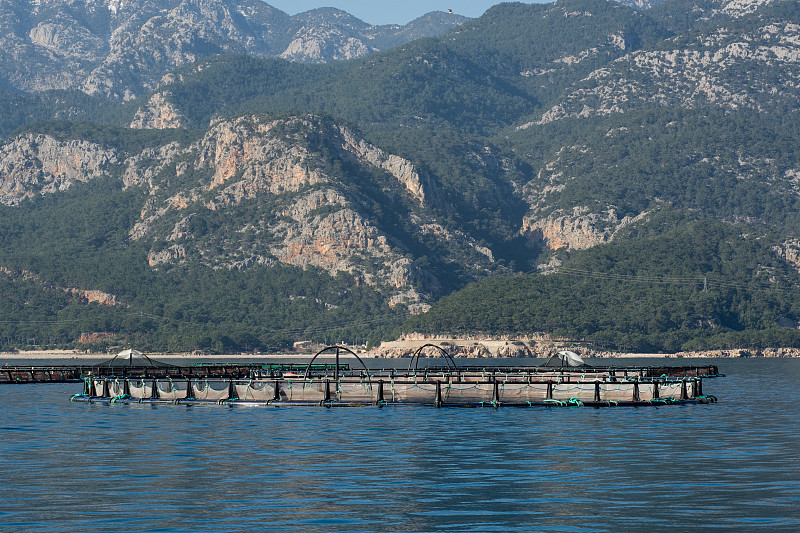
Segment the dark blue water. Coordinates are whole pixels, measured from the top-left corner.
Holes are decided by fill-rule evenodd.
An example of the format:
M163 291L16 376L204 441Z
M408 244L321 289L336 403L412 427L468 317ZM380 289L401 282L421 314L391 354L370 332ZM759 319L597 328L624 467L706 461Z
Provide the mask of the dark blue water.
M637 408L438 409L423 407L345 408L101 405L68 402L81 385L0 386L0 458L3 494L0 498L0 531L309 531L313 532L422 531L597 531L686 529L797 530L800 526L800 360L714 360L729 377L705 381L704 392L719 396L718 404Z

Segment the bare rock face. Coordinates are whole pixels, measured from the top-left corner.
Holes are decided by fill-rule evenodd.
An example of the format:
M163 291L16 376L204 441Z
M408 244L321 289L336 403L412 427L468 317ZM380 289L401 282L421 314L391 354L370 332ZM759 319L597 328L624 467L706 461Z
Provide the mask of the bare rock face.
M388 154L363 140L355 137L351 131L343 127L337 128L342 137L342 148L355 156L357 160L364 161L393 175L397 180L403 184L410 194L416 198L422 205L426 199L426 189L431 189L428 177L420 174L417 168L409 161L393 154Z
M148 254L148 262L149 266L153 267L164 264L176 264L185 262L186 254L185 248L181 245L171 245L168 249L159 251L150 251Z
M616 3L630 7L641 9L648 9L654 6L664 2L666 0L614 0Z
M185 118L168 99L170 93L155 93L142 108L138 109L130 125L131 129L169 129L184 128L188 127L188 122Z
M173 142L157 148L152 148L146 149L138 154L128 154L126 161L127 166L124 171L122 177L123 183L126 187L135 186L146 186L149 188L157 187L154 181L157 175L165 169L168 165L173 164L181 152L181 149L178 143ZM187 164L183 163L180 167L184 168Z
M644 218L648 213L642 213L634 217L629 216L619 217L615 206L590 206L584 205L574 206L571 210L559 209L553 211L549 207L552 201L551 196L559 194L577 178L574 174L569 162L577 158L592 158L592 152L588 146L577 145L562 147L543 167L535 177L523 187L522 194L531 208L523 218L520 234L526 236L531 244L545 247L551 250L563 249L572 250L581 250L610 242L621 229Z
M602 244L610 242L618 231L634 222L641 220L647 213L634 217L624 217L620 220L612 207L606 213L588 213L585 208L575 208L571 215L552 215L540 220L524 219L521 232L534 241L543 243L547 248L554 250L565 248L569 250L587 249Z
M774 248L775 253L780 257L800 270L800 240L796 239L788 239L780 246Z
M111 294L101 291L95 290L68 289L67 292L78 295L88 302L100 304L100 305L113 306L122 305L118 301L116 295Z
M283 240L275 245L272 249L273 254L282 262L302 267L313 266L319 267L334 273L338 271L352 271L354 267L349 260L352 255L369 253L374 258L391 255L385 234L381 235L377 228L368 224L357 212L346 207L327 215L299 219L292 223L280 222L272 230L283 235Z
M760 7L773 3L776 0L722 0L723 6L720 12L724 14L737 18L754 12Z
M609 242L614 234L610 228L600 229L598 225L602 218L595 214L589 215L579 215L573 218L565 216L551 217L541 220L531 221L523 225L523 233L528 235L531 240L541 242L549 249L554 250L565 248L569 250L584 249Z
M774 2L776 0L714 0L710 12L708 16L713 16L717 14L722 14L733 17L740 17L755 11L760 7ZM612 0L619 4L638 9L648 9L665 2L667 0Z
M7 205L16 205L24 199L47 194L67 189L76 182L83 182L100 177L109 176L113 168L119 163L117 152L83 140L60 141L50 136L29 133L21 135L0 147L0 203Z
M372 39L371 31L377 29L342 11L331 8L321 8L302 13L294 17L295 26L289 43L279 57L292 61L319 63L335 60L347 60L362 57L378 51L369 44Z
M216 200L237 203L246 198L252 198L258 191L265 190L275 194L286 191L296 191L304 186L316 184L321 180L319 174L305 163L310 154L300 147L289 144L268 134L273 125L247 118L234 121L222 121L208 133L198 147L195 169L212 168L213 174L208 190L219 189L220 193ZM242 185L227 183L241 172Z
M47 50L58 56L91 61L99 60L105 44L100 38L92 34L90 30L83 26L71 24L67 21L62 22L41 22L29 31L28 35L31 43Z
M335 61L360 58L377 51L371 48L362 40L347 33L344 29L335 27L304 26L298 30L293 39L279 57L291 61L303 62L324 63L331 59Z
M517 358L519 357L530 358L534 356L530 349L523 343L508 343L498 349L497 353L497 357L506 358Z

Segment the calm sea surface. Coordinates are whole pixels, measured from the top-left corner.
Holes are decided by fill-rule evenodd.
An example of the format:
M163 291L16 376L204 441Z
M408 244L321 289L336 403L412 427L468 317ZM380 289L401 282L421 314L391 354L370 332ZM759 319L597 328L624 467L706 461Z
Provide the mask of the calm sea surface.
M68 402L71 394L80 392L80 384L0 386L0 464L2 468L0 523L1 531L308 531L312 532L423 531L598 531L687 529L800 530L800 360L702 360L701 364L716 363L728 377L704 382L704 392L720 397L718 404L637 408L436 409L425 407L343 408L103 405Z

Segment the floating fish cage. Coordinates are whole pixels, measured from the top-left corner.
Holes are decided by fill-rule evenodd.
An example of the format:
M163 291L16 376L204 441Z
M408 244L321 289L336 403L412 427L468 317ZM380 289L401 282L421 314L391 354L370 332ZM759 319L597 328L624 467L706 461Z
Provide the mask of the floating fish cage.
M218 404L279 406L313 406L336 407L378 405L428 405L436 407L565 406L641 406L716 402L716 397L703 394L703 379L720 375L715 366L699 367L662 367L524 366L459 367L445 351L447 367L418 368L420 348L407 369L369 370L357 355L346 348L328 347L316 355L303 371L277 368L256 371L249 377L174 377L165 373L161 376L139 377L117 375L85 376L83 392L72 397L72 401L121 403ZM340 351L350 352L361 364L363 369L353 370L339 363ZM318 355L336 349L336 365L312 365Z
M81 381L82 372L80 367L65 367L53 366L45 367L29 366L25 367L15 366L5 366L0 368L0 384L54 383L77 382Z

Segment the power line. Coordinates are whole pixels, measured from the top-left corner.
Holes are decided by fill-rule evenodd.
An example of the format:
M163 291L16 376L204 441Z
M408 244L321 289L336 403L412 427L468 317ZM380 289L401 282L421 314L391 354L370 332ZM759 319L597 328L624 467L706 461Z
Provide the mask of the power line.
M559 274L568 274L583 277L616 281L665 284L695 284L703 282L704 278L685 278L673 277L651 276L634 276L571 268L567 267L559 270L554 273Z
M0 324L9 325L57 325L67 323L75 323L83 321L83 319L57 320L0 320Z

